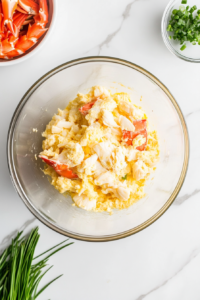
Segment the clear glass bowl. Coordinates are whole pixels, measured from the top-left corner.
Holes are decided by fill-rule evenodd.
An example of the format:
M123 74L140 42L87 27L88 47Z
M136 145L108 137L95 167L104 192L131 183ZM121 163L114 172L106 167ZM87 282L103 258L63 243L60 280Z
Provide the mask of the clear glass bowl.
M72 61L59 66L42 77L28 90L17 107L10 124L8 136L8 164L12 181L19 195L25 204L34 215L46 225L60 233L73 238L89 241L107 241L122 238L135 233L145 228L161 216L173 202L183 183L186 173L188 163L189 149L188 135L184 118L179 107L170 92L159 80L146 70L134 64L120 59L107 57L88 57ZM44 162L34 157L41 151L42 141L41 134L58 108L63 109L76 96L77 92L85 92L94 85L102 85L114 91L122 91L130 93L133 102L141 106L146 112L149 118L150 127L158 132L160 147L160 161L155 172L146 187L146 197L141 200L128 209L114 212L111 216L107 213L100 213L88 212L71 205L72 201L70 197L59 193L50 183L41 170ZM33 132L33 128L38 130Z
M173 33L167 32L168 23L171 18L172 11L175 9L178 9L181 4L181 0L171 0L167 6L163 14L161 25L162 38L166 46L171 53L182 59L186 61L199 63L200 61L200 45L193 45L189 42L186 42L186 49L182 51L180 50L181 46L179 41L173 40L174 39L169 40L169 35L173 35L171 34ZM200 10L200 0L187 0L187 4L183 6L185 6L189 5L190 7L194 5L196 5L198 10L199 8Z

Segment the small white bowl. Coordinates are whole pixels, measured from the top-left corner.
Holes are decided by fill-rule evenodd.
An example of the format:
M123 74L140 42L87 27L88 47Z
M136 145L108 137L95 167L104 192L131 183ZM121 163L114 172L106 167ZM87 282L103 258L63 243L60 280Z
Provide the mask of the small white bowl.
M43 46L46 42L50 36L52 31L55 24L56 14L56 0L48 0L49 10L49 21L47 25L48 30L47 31L38 41L37 43L22 55L20 55L14 58L8 60L4 59L0 59L0 67L3 66L8 66L16 64L25 60L29 58L39 51Z

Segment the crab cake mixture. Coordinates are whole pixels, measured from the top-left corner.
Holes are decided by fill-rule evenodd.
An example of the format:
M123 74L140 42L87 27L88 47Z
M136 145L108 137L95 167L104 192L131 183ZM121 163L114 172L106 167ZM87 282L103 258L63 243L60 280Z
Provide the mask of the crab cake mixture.
M69 192L76 206L89 211L91 210L98 212L106 211L112 213L112 209L126 209L145 196L144 187L151 173L155 170L155 166L159 159L159 145L156 131L151 131L148 124L148 120L144 111L132 103L129 94L125 93L118 93L112 94L106 88L99 86L91 87L89 94L83 94L79 93L75 99L69 103L65 110L58 109L58 113L54 115L43 134L44 139L42 147L43 149L39 156L46 163L44 173L51 177L51 184L61 193Z

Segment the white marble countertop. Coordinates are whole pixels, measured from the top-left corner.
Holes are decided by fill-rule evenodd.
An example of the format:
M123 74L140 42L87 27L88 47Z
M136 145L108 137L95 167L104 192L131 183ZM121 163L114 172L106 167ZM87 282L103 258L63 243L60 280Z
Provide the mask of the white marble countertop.
M96 300L109 299L122 300L186 300L190 299L195 300L200 299L200 203L199 199L200 189L198 170L200 166L200 157L198 149L200 142L199 132L200 124L200 98L199 87L200 69L199 65L185 62L173 56L166 48L162 40L160 27L162 14L169 0L138 0L130 2L126 0L89 0L81 1L57 0L58 5L58 16L53 34L41 51L28 60L20 64L0 69L1 126L0 131L1 141L0 145L1 185L0 216L0 238L1 248L5 245L15 231L25 226L28 230L34 226L39 225L42 238L37 251L44 250L58 242L62 241L64 237L51 230L35 219L22 202L16 193L11 183L8 171L6 157L6 142L9 123L16 106L28 88L45 73L58 65L75 58L93 55L102 55L118 57L131 61L145 68L156 76L167 86L178 102L186 119L190 137L190 161L189 168L185 182L178 197L170 208L162 217L149 227L135 235L122 240L105 243L90 243L78 241L55 256L51 258L50 262L55 265L43 282L63 273L63 277L47 289L39 299L75 300L79 299Z

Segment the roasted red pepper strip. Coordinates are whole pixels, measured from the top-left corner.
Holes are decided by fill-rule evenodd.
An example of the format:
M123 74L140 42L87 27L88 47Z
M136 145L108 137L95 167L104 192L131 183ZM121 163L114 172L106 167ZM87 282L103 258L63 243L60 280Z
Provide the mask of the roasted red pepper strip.
M84 114L84 116L88 114L89 111L93 106L97 100L95 100L93 101L88 103L84 105L80 108L79 107L79 111L80 111L83 116Z
M69 167L65 164L63 164L54 160L50 159L46 158L48 157L43 156L39 156L42 160L50 166L54 168L54 169L59 175L70 179L74 179L78 178L78 175L74 173L73 172L73 171L69 169Z
M137 120L133 121L133 125L135 126L135 130L134 132L125 130L123 130L123 139L126 143L128 145L132 145L132 143L133 139L137 137L139 135L143 135L146 140L146 142L142 145L135 148L140 151L141 151L145 150L147 143L147 132L146 127L147 123L146 119L142 119L144 120Z

